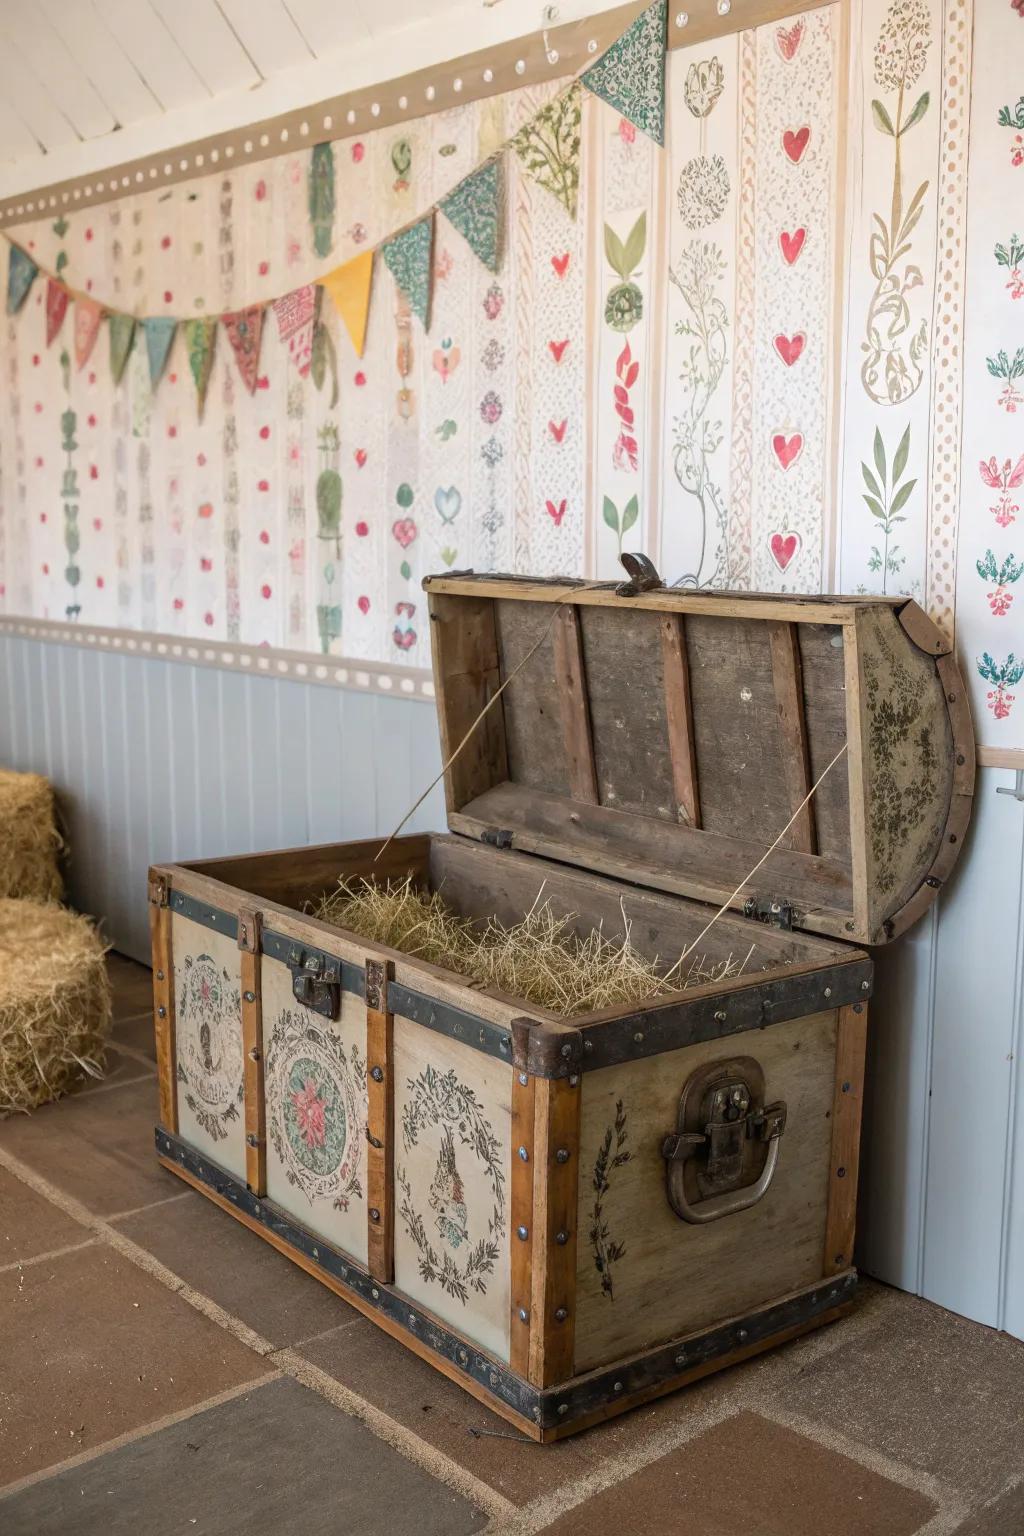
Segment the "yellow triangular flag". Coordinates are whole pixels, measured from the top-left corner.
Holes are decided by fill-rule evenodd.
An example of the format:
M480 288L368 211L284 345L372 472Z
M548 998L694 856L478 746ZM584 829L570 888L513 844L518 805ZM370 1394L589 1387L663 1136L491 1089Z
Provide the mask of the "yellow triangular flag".
M364 349L371 289L373 262L373 250L367 250L318 280L330 297L347 330L357 355L362 358Z

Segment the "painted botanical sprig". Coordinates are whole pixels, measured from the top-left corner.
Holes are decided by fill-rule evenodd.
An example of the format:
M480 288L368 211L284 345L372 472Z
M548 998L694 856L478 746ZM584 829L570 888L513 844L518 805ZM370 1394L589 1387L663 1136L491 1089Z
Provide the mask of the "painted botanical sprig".
M1005 528L1015 521L1020 505L1013 500L1010 492L1024 485L1024 454L1015 463L1008 457L1000 464L993 454L988 461L979 461L979 472L985 485L999 492L998 500L990 509L998 525Z
M1006 246L998 242L993 249L997 263L1007 269L1008 279L1005 286L1013 300L1024 298L1024 243L1017 234L1013 234Z
M993 686L986 696L986 703L996 719L1003 719L1009 716L1015 697L1009 690L1017 685L1024 676L1024 659L1018 660L1012 652L1001 662L997 662L987 651L976 663L979 675Z
M875 82L883 89L897 93L893 113L881 99L872 99L871 110L875 129L893 141L893 178L888 222L876 211L869 246L869 266L876 285L868 307L861 374L863 387L870 398L883 406L903 403L921 386L927 342L927 321L923 318L915 328L907 296L924 282L919 266L908 261L900 270L912 247L912 235L922 215L929 182L924 180L904 205L902 155L903 137L922 121L930 105L930 93L925 89L908 109L908 94L925 69L932 22L923 0L894 0L882 25L875 50Z
M637 472L639 459L635 413L630 393L636 383L639 373L639 363L633 358L628 339L616 361L616 380L613 390L615 411L619 421L619 430L612 454L613 464L616 470Z
M632 1159L632 1153L626 1149L628 1134L623 1102L620 1098L616 1103L614 1126L608 1126L595 1160L593 1179L595 1198L590 1234L595 1266L601 1278L602 1293L614 1301L613 1265L624 1256L626 1250L623 1241L612 1241L609 1226L604 1214L604 1201L610 1189L612 1172Z
M610 224L604 225L604 248L607 262L619 279L607 295L604 315L605 323L615 331L627 332L635 327L643 316L643 298L640 288L631 278L643 257L646 246L646 211L638 218L624 241L620 239Z
M634 493L625 504L620 513L615 503L606 494L603 499L603 521L616 534L618 542L618 552L621 557L624 536L636 523L638 516L638 498Z
M1024 561L1016 560L1012 553L999 563L993 551L988 549L983 560L976 560L976 568L979 576L986 583L990 582L995 585L986 595L992 613L998 617L1005 616L1011 608L1015 594L1009 591L1010 586L1019 580L1024 571Z
M907 520L901 514L917 483L916 478L903 481L910 450L910 429L908 425L898 445L890 469L887 464L886 450L880 430L876 427L873 444L873 468L862 460L862 473L867 490L863 497L882 534L882 546L872 546L868 569L883 574L883 592L887 591L888 577L897 575L906 563L906 557L897 544L890 542L894 528Z
M699 514L699 554L694 571L680 578L677 585L699 587L713 584L719 574L720 560L709 575L704 574L710 519L721 534L725 529L727 510L723 490L714 477L712 460L723 439L723 422L710 416L712 405L728 359L727 328L730 320L719 290L727 268L722 251L716 244L693 239L682 253L675 269L669 269L669 279L678 290L686 306L687 318L676 323L676 334L689 340L690 345L679 374L681 409L674 422L673 467L681 489L696 500Z
M1010 414L1015 414L1018 408L1024 401L1024 391L1017 387L1017 381L1024 378L1024 347L1019 347L1011 359L1005 349L1001 349L994 355L986 359L988 371L991 376L1005 381L1004 387L996 403Z

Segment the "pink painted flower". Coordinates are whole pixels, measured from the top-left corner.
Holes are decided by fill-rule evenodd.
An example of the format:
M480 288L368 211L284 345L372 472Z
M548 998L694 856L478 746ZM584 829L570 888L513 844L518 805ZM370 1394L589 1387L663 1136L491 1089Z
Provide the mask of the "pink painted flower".
M636 128L634 124L624 117L620 117L618 128L618 133L621 139L624 144L631 145L635 142L636 136Z
M502 401L494 390L485 393L480 405L480 412L481 418L487 425L495 425L500 420L503 413Z
M352 160L357 164L362 162L365 154L365 147L362 141L355 141L351 148L351 152Z
M500 314L504 305L504 298L503 293L499 285L495 283L490 285L483 301L484 311L488 319L495 320Z
M257 183L254 190L254 195L257 201L264 201L267 195L267 191L266 182L261 178Z
M1011 142L1010 157L1012 166L1019 167L1024 163L1024 134L1017 133Z
M997 586L994 590L987 593L987 598L994 616L1004 616L1009 611L1013 601L1013 595L1005 587Z
M292 1092L290 1096L295 1110L298 1132L309 1149L322 1148L326 1142L326 1107L312 1079L307 1078L301 1090Z
M405 629L395 626L393 633L393 640L395 645L402 650L407 650L415 644L417 636L415 631L411 628Z

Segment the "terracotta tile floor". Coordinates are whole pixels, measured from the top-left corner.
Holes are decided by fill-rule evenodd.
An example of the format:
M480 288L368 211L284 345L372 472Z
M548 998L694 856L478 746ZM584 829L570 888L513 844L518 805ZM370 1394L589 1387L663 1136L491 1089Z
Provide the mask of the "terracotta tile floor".
M156 1102L146 969L114 956L116 1022L107 1078L28 1118L0 1123L0 1531L5 1536L153 1536L300 1531L306 1536L456 1536L462 1532L648 1533L657 1536L1005 1536L1024 1529L1024 1344L867 1281L856 1314L840 1324L552 1448L530 1444L271 1249L157 1167L151 1144Z

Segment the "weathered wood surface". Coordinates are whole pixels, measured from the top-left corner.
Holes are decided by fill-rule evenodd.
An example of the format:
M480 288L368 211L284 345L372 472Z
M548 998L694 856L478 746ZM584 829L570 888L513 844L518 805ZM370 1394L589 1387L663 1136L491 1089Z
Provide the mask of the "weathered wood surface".
M507 776L508 771L503 700L488 710L466 741L467 734L499 686L500 674L494 605L483 597L471 598L465 610L448 598L432 594L429 600L432 657L440 727L442 759L446 764L445 785L449 808L472 798L486 786Z
M852 1265L855 1239L868 1013L868 1005L864 1003L841 1008L838 1013L829 1190L823 1262L823 1272L827 1275L838 1273Z
M659 615L639 612L630 617L627 628L622 614L607 608L579 609L590 694L590 705L601 805L674 823L679 819L670 757Z
M204 889L211 891L215 881L222 896L226 888L292 909L335 889L340 878L369 874L371 867L377 880L400 879L411 873L416 880L423 877L430 841L429 836L416 834L394 839L378 861L384 838L286 849L192 862L179 866L175 886L202 895ZM185 881L179 871L185 870L196 878ZM212 882L204 888L202 880Z
M554 632L556 613L554 606L535 606L525 610L518 604L499 601L494 604L502 680L511 679L503 695L507 744L508 777L524 785L563 795L571 793L556 671ZM538 647L521 672L516 672L534 646ZM468 798L449 805L449 813L467 803Z
M581 1094L579 1078L574 1081L538 1079L535 1091L534 1152L534 1223L536 1236L532 1280L532 1325L530 1335L529 1379L533 1385L543 1387L569 1378L574 1368L576 1313L576 1283L578 1240L577 1217L580 1176L580 1134Z
M781 739L783 765L792 816L796 816L785 838L786 846L811 855L817 851L816 814L813 798L807 799L812 786L809 757L808 730L805 711L803 679L798 625L773 621L768 624L772 670Z
M259 918L253 910L244 910L239 915L239 935L243 1072L244 1110L246 1141L246 1179L249 1189L259 1196L266 1194L266 1141L264 1063L262 1016L262 977Z
M178 1120L176 1082L175 1012L171 913L167 906L151 900L149 912L152 950L155 1042L158 1081L160 1123L170 1132L178 1132Z
M375 1279L390 1283L394 1277L394 1228L395 1212L394 1157L395 1148L393 1018L386 995L393 976L393 964L367 959L367 968L376 965L383 984L382 1007L376 1008L367 1003L366 1026L367 1137L367 1234L368 1268Z
M836 1012L832 1010L770 1028L583 1075L575 1371L580 1372L745 1311L820 1278L825 1234L835 1062ZM755 1206L704 1226L689 1225L676 1216L668 1204L661 1147L664 1136L675 1129L679 1096L692 1071L706 1063L738 1055L752 1055L764 1070L768 1101L785 1100L789 1112L774 1182Z
M584 662L578 610L568 606L556 610L554 622L555 670L569 787L572 798L596 804L599 799L588 695L588 679Z
M666 720L673 784L678 811L678 819L687 825L697 828L701 827L699 786L697 774L685 617L681 614L663 614L660 619L662 646L663 683L665 694Z

